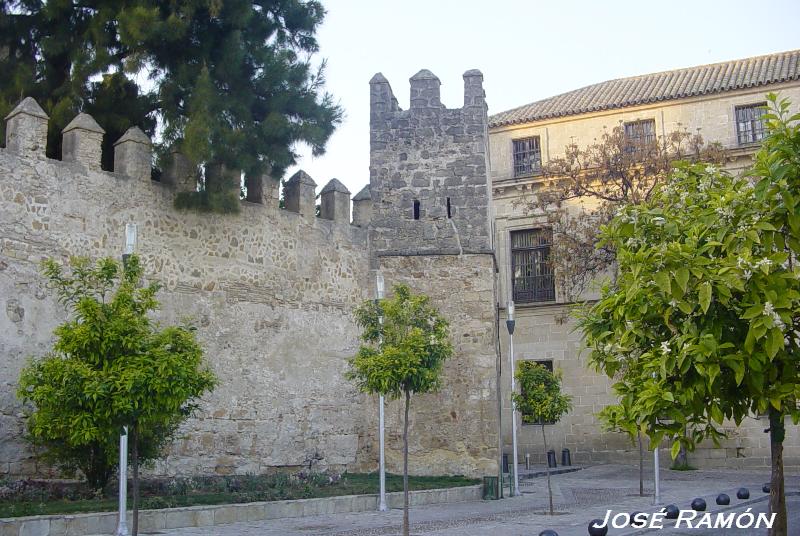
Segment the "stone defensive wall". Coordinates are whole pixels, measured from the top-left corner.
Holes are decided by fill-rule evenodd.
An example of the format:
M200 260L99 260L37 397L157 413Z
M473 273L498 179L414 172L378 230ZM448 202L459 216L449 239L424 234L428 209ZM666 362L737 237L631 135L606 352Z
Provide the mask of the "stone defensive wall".
M182 429L169 455L152 470L157 474L261 473L277 467L355 468L363 461L365 430L374 421L366 415L365 399L343 378L347 360L357 349L358 333L351 310L370 295L365 216L369 211L369 192L356 202L356 222L350 223L350 192L335 178L321 192L321 217L315 216L315 183L301 170L285 186L286 210L278 208L277 183L270 178L247 179L248 195L238 214L220 215L173 209L176 191L196 188L196 177L186 159L174 153L160 183L151 179L151 141L136 127L116 142L113 173L100 170L102 128L88 115L80 114L63 130L63 160L45 158L47 116L32 98L25 99L7 118L7 143L0 153L0 475L16 476L49 473L47 468L39 466L23 437L23 409L15 394L20 371L30 356L42 356L51 349L53 329L67 317L40 272L41 260L51 257L64 262L71 256L120 257L124 248L126 224L135 223L139 232L136 253L143 258L147 278L161 282L159 320L170 324L187 320L196 326L209 364L219 378L219 385Z
M375 269L385 271L387 290L400 281L429 294L450 321L455 354L446 367L442 392L412 398L410 473L494 475L498 457L495 263L491 236L486 105L479 71L465 73L465 107L449 110L438 104L438 80L425 70L411 79L412 110L401 113L387 82L370 85L373 118L402 122L383 130L385 145L372 138L371 183L353 198L336 178L321 189L317 216L315 181L300 170L284 186L285 209L279 208L277 182L267 177L245 177L246 195L238 214L214 214L174 209L175 194L197 189L197 170L179 153L168 154L160 180L152 180L152 142L137 128L131 128L114 144L114 172L100 169L103 129L89 116L81 113L63 130L62 161L45 157L48 117L33 99L25 99L7 116L6 144L0 153L0 476L54 475L50 468L39 465L24 437L24 411L15 394L20 371L29 358L44 355L52 348L53 329L68 317L40 272L41 260L52 257L65 263L70 256L121 257L127 224L137 225L136 252L144 262L146 278L161 282L159 322L193 322L219 384L180 431L167 456L148 471L155 475L256 473L300 468L366 471L377 469L377 398L360 394L344 377L348 359L357 351L359 331L351 312L361 301L375 297ZM387 401L387 470L402 472L402 402ZM377 113L381 94L393 100L391 117ZM242 177L240 171L214 167L204 172ZM412 216L413 198L423 201L418 219Z

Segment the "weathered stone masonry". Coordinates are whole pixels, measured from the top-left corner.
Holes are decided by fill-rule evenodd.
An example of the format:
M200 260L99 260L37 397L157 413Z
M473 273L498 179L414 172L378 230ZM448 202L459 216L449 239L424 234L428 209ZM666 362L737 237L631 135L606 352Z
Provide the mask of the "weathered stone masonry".
M4 312L0 317L0 376L3 386L0 395L0 472L15 475L36 472L31 454L20 437L22 431L21 408L14 394L19 372L28 356L44 354L50 345L53 328L66 317L38 272L40 259L51 256L65 260L69 255L120 256L126 222L138 224L138 251L145 263L147 276L162 282L160 319L176 323L189 316L197 325L210 364L220 378L220 387L204 401L201 412L188 423L169 457L155 469L160 473L260 472L276 466L300 466L315 458L320 466L354 466L364 435L363 399L342 378L347 359L355 350L357 333L350 310L365 297L365 229L349 225L349 219L319 219L265 205L243 202L241 214L218 216L173 210L174 185L149 180L149 141L135 129L124 136L117 146L116 168L126 174L99 171L101 132L91 117L81 115L66 128L73 141L65 145L64 162L44 158L46 116L40 110L26 111L36 104L29 100L10 117L8 147L0 152L0 286ZM313 208L314 190L299 192Z
M432 207L424 209L429 252L448 250L446 256L404 257L415 239L410 225L392 241L393 227L368 229L371 218L385 226L390 219L380 207L395 194L376 179L353 199L353 224L350 220L349 191L335 179L322 190L321 218L314 215L315 181L302 171L287 182L285 211L277 207L277 191L270 179L247 177L248 201L242 201L241 214L224 216L175 211L171 203L177 190L194 188L196 179L186 159L175 152L161 182L150 181L151 142L137 129L132 129L115 144L115 173L100 171L101 126L82 113L65 130L63 162L45 158L47 116L32 99L25 99L8 117L6 148L0 154L0 475L45 474L22 439L23 410L15 396L17 377L28 356L43 355L52 345L52 330L66 317L39 272L39 262L47 256L65 260L71 255L120 256L123 247L125 223L138 224L138 252L144 260L147 277L162 282L160 321L178 322L187 317L196 324L210 364L221 382L183 429L167 458L153 469L156 474L243 473L314 464L315 468L374 470L376 465L376 400L357 393L343 377L347 359L358 347L358 331L350 312L361 300L373 297L374 266L383 265L389 284L399 280L431 293L452 323L456 355L448 367L443 393L415 399L411 469L417 473L491 474L495 469L497 433L495 414L494 294L486 166L486 116L479 76L472 74L466 88L472 106L432 113L465 133L442 135L419 125L405 130L430 152L443 152L436 160L410 151L402 161L417 159L431 184L426 200L451 201L451 221L432 220ZM388 470L400 471L400 403L388 403ZM459 180L441 189L447 172ZM377 205L370 191L382 194Z
M486 107L480 71L468 71L464 76L464 107L450 110L441 105L438 78L424 69L411 78L410 110L400 110L388 81L379 73L371 81L370 155L370 190L373 202L369 241L372 267L382 270L387 284L404 283L431 296L451 323L455 357L445 365L444 389L439 393L412 398L410 449L416 464L471 474L493 474L496 470L498 430L495 335L495 269L491 224ZM397 429L403 418L399 407L388 415L388 422Z

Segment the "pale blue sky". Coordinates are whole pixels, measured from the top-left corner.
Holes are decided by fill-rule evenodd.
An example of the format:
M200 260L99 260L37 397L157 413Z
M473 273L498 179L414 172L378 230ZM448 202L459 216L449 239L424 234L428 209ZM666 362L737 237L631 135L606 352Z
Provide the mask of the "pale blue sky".
M463 71L474 68L482 70L490 114L605 80L800 48L800 0L706 1L620 1L407 0L322 0L329 14L318 34L322 56L328 60L327 87L345 107L346 118L330 141L324 157L304 156L299 166L313 177L320 188L334 176L346 184L354 196L369 180L369 78L381 71L389 80L403 110L408 108L408 79L423 67L432 71L442 81L442 101L446 107L460 107L463 102ZM286 178L298 168L291 168Z

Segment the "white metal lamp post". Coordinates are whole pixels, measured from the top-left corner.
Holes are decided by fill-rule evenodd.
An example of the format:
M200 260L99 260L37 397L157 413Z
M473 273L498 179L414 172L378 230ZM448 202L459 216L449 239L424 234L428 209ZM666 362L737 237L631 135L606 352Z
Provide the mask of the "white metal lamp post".
M386 500L385 477L384 431L384 395L380 393L379 398L379 488L379 511L384 512L388 510ZM381 273L377 271L376 278L377 300L384 299L384 279ZM381 311L379 317L379 321L382 326L383 323L383 316ZM382 344L382 337L379 343Z
M128 432L127 426L123 426L123 431L120 437L119 462L119 511L118 524L116 532L116 536L128 536L128 532L126 516L127 508L127 468ZM125 249L122 257L123 267L127 262L129 256L133 254L135 250L137 239L137 228L136 224L128 223L125 228Z
M514 303L511 299L508 303L506 324L509 335L509 349L510 367L512 402L511 404L512 408L511 420L512 426L512 445L513 467L513 491L512 496L520 496L517 456L517 448L516 405L513 399L513 395L515 392L515 364L514 355L513 336L515 328L514 309Z
M657 443L654 450L654 505L658 505L660 502L660 479L659 456L659 446Z
M658 505L660 502L660 478L659 455L659 446L661 445L657 442L654 449L654 505ZM657 378L657 373L653 371L652 376L654 380Z

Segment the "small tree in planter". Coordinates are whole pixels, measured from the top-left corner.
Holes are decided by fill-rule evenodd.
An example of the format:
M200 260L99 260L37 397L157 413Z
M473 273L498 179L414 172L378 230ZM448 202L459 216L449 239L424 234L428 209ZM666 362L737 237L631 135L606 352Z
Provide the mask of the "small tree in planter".
M364 331L361 337L365 343L351 360L347 378L355 383L362 392L385 395L396 399L404 396L405 401L403 439L403 476L404 502L403 535L409 536L408 442L409 411L411 394L436 392L439 388L444 361L452 355L448 323L430 303L430 298L424 295L414 295L406 285L395 285L392 298L365 302L355 310L356 321Z
M559 375L550 371L540 363L522 361L515 376L520 388L520 393L513 393L512 397L518 409L521 413L530 417L532 422L538 423L541 427L546 460L548 450L546 438L545 425L558 422L571 408L571 397L561 393L561 383ZM552 491L550 478L549 463L545 463L546 467L549 501L549 511L552 516L554 512Z
M133 477L133 536L138 532L139 461L157 459L179 425L192 414L198 398L215 387L216 377L202 363L203 352L191 328L173 326L162 328L148 317L158 306L155 295L160 287L155 283L140 287L143 270L135 254L122 267L112 258L101 259L94 267L86 257L72 259L68 270L51 260L44 262L44 274L71 315L70 319L55 330L55 345L49 354L30 363L21 373L18 396L34 406L27 423L30 439L48 449L49 459L64 467L79 467L88 478L107 479L117 452L115 446L123 425L129 428Z

